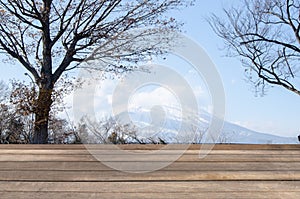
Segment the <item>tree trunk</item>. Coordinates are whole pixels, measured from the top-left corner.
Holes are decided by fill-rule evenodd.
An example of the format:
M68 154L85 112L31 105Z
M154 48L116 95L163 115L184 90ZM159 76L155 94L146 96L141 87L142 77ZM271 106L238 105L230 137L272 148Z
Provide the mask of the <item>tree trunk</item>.
M52 97L51 99L52 93L52 88L50 89L46 89L40 88L39 93L39 94L36 106L35 114L34 133L32 143L35 144L47 144L48 142L48 131L49 115L52 103Z

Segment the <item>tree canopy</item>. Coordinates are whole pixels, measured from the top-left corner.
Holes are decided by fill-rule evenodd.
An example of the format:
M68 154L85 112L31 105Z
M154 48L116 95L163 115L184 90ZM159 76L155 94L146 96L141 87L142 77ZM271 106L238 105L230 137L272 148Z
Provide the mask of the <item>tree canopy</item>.
M47 143L48 135L48 122L49 114L53 100L52 96L55 85L65 72L79 67L81 62L85 60L96 58L102 62L94 69L118 73L137 69L135 63L144 60L150 55L163 53L162 44L167 44L172 38L161 36L164 32L178 29L182 25L174 18L167 15L168 11L190 5L193 1L177 0L94 0L0 0L0 53L8 54L8 59L12 59L21 63L33 77L38 89L38 95L33 108L35 115L35 124L34 143ZM157 35L157 41L146 45L136 45L137 40L147 42L145 38L150 35ZM134 32L137 29L143 29L143 31Z

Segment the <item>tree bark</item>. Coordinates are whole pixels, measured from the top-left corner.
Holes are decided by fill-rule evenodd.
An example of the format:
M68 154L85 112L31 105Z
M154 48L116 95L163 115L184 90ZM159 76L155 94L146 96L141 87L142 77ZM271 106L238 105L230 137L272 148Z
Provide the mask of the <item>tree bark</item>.
M49 116L51 108L52 103L53 103L52 99L52 95L54 84L52 76L53 76L52 71L52 46L53 46L50 34L50 13L52 0L44 0L44 9L42 13L42 21L43 33L42 40L43 46L42 55L43 57L41 71L41 77L39 82L37 82L39 86L39 94L36 106L35 115L35 123L33 141L34 144L48 144L48 130Z
M51 96L52 96L52 88L40 88L39 94L36 106L35 113L35 118L34 133L32 143L35 144L47 144L48 142L48 131L49 115L52 103L53 103Z

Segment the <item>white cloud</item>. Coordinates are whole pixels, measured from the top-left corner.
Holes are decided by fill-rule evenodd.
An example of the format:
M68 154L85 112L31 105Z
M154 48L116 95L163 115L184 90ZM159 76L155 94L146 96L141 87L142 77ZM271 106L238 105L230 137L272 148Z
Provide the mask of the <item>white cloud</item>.
M95 117L102 117L106 116L111 115L111 106L112 92L114 89L116 82L113 80L102 80L104 81L85 82L81 88L70 94L64 98L64 102L66 103L66 107L72 107L67 110L67 113L64 112L59 115L64 118L68 113L68 117L72 120L78 121L82 116L86 115L94 114Z
M210 113L212 109L209 94L202 80L194 70L190 70L185 74L185 78L190 86L190 88L186 88L173 78L166 74L166 78L170 78L172 84L170 88L157 85L150 85L148 89L147 86L139 88L136 92L130 94L129 102L120 101L120 103L128 103L127 110L139 107L148 110L155 106L161 106L165 108L167 112L167 114L180 115L182 111L181 108L180 99L184 100L184 103L190 105L194 96L197 101L199 108L206 110ZM112 105L115 88L121 80L112 80L109 79L105 80L86 83L80 91L80 95L76 95L77 105L67 112L73 119L74 115L70 112L76 111L77 115L94 114L97 118L112 115ZM69 106L73 106L73 93L65 98ZM128 91L124 90L125 97Z
M181 118L181 105L176 95L167 89L163 87L157 87L150 91L142 91L134 93L131 97L128 106L129 111L139 110L141 109L144 111L152 111L153 108L158 107L162 107L166 115L171 116L175 116Z
M153 90L149 92L145 91L137 92L132 96L131 97L129 103L129 108L133 108L143 106L141 107L150 108L154 106L161 105L172 106L176 106L180 105L176 95L166 88L162 87L158 87Z

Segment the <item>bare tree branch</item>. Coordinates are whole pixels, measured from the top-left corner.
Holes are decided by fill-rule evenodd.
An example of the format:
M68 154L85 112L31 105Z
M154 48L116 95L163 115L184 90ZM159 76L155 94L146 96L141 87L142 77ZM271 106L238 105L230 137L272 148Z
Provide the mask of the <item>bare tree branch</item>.
M215 15L213 15L207 20L217 35L225 40L227 48L232 55L241 57L243 64L246 68L246 74L255 87L262 89L263 94L267 83L270 85L279 85L299 95L300 95L299 85L296 84L296 78L299 78L300 40L299 32L300 28L299 14L300 2L288 0L275 0L271 1L267 0L262 1L256 0L245 1L241 4L241 8L232 7L231 9L224 9L226 15L228 20L226 21ZM253 71L257 75L257 79L254 79Z
M173 18L168 16L168 11L181 8L190 5L193 0L151 0L139 1L117 0L28 0L0 0L0 53L5 53L8 57L18 60L34 77L39 89L35 113L34 143L46 143L48 138L48 128L49 114L53 101L53 92L55 92L55 86L65 72L80 67L79 63L85 60L92 60L98 58L106 66L91 67L91 69L115 73L121 73L138 69L137 65L138 61L146 61L149 55L158 55L164 52L173 40L165 32L177 30L182 25ZM153 42L146 42L148 37L155 37ZM133 34L138 29L146 29L140 33Z

